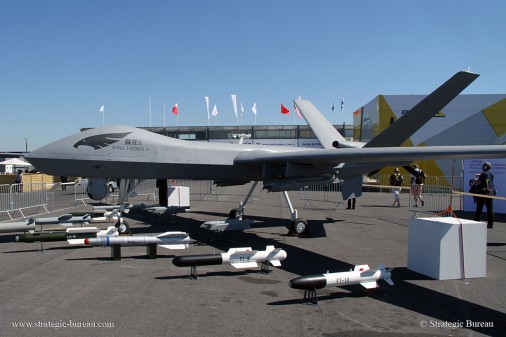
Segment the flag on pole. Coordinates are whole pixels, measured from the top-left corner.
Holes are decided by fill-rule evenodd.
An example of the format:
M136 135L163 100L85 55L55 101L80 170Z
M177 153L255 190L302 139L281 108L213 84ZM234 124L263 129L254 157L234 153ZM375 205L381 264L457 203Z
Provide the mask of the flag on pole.
M105 108L104 105L102 105L99 110L100 114L101 113L105 112Z
M257 114L256 102L254 102L252 109L251 109L254 115L256 116Z
M241 109L240 110L240 115L242 116L244 112L243 104L241 101L240 105Z
M218 113L217 109L216 104L215 104L212 111L212 116L216 117L218 114Z
M342 96L341 105L341 109L340 107L341 111L343 111L344 105L344 96Z
M289 115L290 110L288 109L281 103L281 112L282 114L286 114Z
M209 97L207 96L205 96L206 106L207 110L208 120L210 119L210 115L209 102Z
M237 102L236 95L232 94L231 97L233 104L234 112L236 116L236 118L238 118L237 109Z
M302 119L302 115L299 110L297 106L296 106L294 102L294 109L299 119Z
M334 101L331 109L333 113L335 109L335 104Z
M172 112L174 115L178 115L178 105L177 103L173 106L172 111Z

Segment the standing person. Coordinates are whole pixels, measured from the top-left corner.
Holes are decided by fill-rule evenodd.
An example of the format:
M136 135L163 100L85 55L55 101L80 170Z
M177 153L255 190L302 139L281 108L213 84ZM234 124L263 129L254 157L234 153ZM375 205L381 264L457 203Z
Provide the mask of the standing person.
M67 188L66 182L67 184L68 178L65 176L60 176L61 185L62 191L66 191L66 186Z
M15 192L18 193L22 193L23 174L23 172L22 170L18 170L16 175L15 178L15 184L18 186L15 186Z
M482 172L475 183L474 193L486 195L495 195L496 193L494 185L494 174L490 171L491 167L491 163L485 162L482 166ZM487 228L492 229L494 220L493 207L493 198L488 198L476 197L476 210L474 220L476 221L480 221L482 211L485 204L487 211Z
M412 172L410 180L411 188L411 192L413 196L414 200L414 207L418 207L418 200L420 201L422 208L424 205L424 201L422 197L423 185L427 176L426 175L418 166L417 164L413 164L411 172Z
M391 174L390 179L390 185L393 186L391 190L393 194L394 200L393 206L401 207L400 206L400 196L401 188L398 186L402 186L404 182L402 175L399 173L399 169L395 168L393 173Z
M17 184L21 184L23 181L23 172L22 170L18 170L15 178L15 183Z

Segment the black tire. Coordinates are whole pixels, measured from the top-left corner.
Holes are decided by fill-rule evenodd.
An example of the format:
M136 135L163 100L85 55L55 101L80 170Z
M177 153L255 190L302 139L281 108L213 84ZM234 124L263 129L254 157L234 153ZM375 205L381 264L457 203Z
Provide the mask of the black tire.
M238 219L240 216L240 212L238 208L236 208L232 209L229 213L229 219Z
M293 232L298 235L308 234L308 226L307 221L301 218L297 218L296 220L292 222L292 224Z
M119 220L118 220L115 225L116 228L118 228L119 235L131 235L132 233L130 229L129 224L125 221L124 220L121 224Z

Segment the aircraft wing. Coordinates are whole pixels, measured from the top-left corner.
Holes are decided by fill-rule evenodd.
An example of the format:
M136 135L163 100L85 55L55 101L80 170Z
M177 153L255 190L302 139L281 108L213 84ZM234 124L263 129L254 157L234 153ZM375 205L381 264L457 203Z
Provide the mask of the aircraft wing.
M473 145L471 146L442 146L420 147L392 147L370 148L353 148L329 149L286 152L273 152L260 150L244 152L237 156L234 162L236 164L278 164L282 165L288 162L304 165L313 165L317 166L330 165L337 165L341 163L351 162L360 163L381 163L383 164L405 162L410 162L414 160L461 159L502 158L506 157L506 145Z

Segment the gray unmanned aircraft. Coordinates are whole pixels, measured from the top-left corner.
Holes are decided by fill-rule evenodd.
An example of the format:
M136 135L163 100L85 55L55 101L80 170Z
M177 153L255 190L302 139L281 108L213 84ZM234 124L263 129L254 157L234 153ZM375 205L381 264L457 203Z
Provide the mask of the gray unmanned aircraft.
M292 229L299 234L307 231L307 221L298 217L290 202L287 191L299 189L304 186L342 182L343 198L358 197L362 192L362 175L390 165L403 166L415 160L433 159L498 158L506 157L506 145L400 147L401 144L444 107L480 75L467 72L459 72L437 89L368 143L348 142L324 117L310 101L295 98L294 102L322 145L323 149L216 143L179 140L132 127L115 125L96 128L72 135L44 146L24 156L30 163L43 172L57 176L80 176L89 178L87 192L92 199L99 200L106 196L108 178L122 179L120 191L120 205L124 204L129 192L126 187L132 179L190 179L213 180L218 186L239 185L254 181L253 187L239 208L231 211L230 217L242 218L246 204L258 181L262 181L264 189L274 192L283 192L291 211Z

